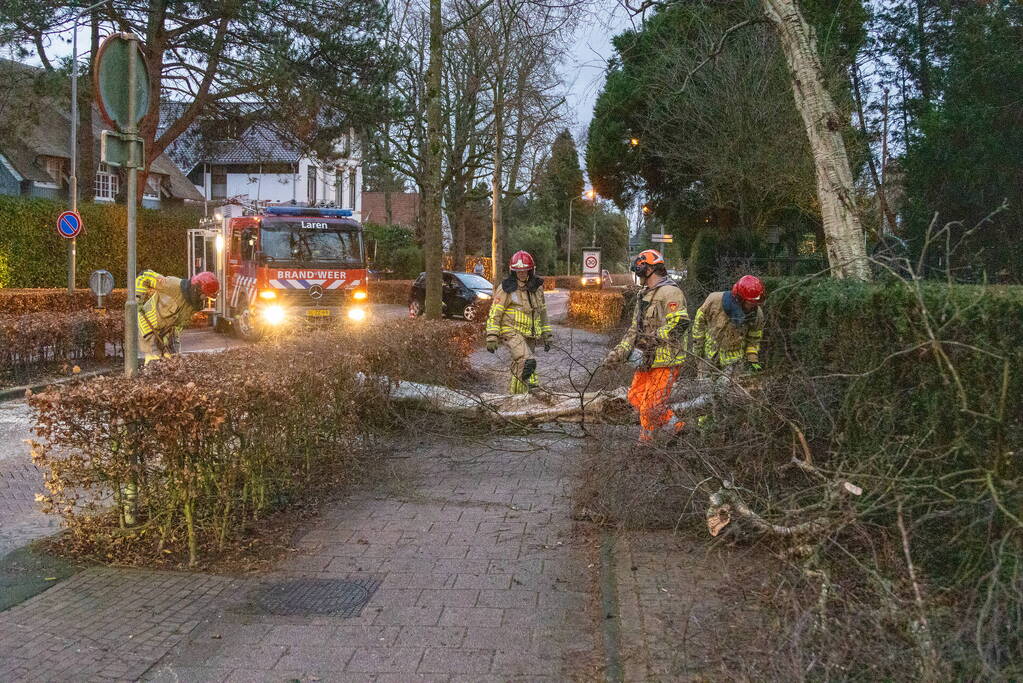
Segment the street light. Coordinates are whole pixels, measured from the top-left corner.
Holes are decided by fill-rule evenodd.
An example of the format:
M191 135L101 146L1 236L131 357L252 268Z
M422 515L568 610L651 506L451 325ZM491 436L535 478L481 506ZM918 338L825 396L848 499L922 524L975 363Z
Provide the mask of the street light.
M69 189L70 207L71 211L77 211L77 137L78 115L77 89L78 67L77 32L79 21L84 15L110 1L102 0L86 8L74 16L72 23L72 61L70 150ZM70 294L74 294L76 274L76 238L71 238L68 245L68 289Z
M640 141L637 137L633 137L629 139L629 143L632 147L636 147L640 145Z

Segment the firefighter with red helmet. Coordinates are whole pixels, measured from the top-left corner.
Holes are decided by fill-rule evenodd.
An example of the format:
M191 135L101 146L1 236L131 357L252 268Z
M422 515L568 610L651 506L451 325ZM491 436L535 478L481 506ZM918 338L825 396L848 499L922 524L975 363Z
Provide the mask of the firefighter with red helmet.
M729 291L711 293L697 311L693 328L693 353L703 360L702 374L711 368L733 371L743 359L753 371L760 371L762 367L759 356L764 326L764 314L761 308L765 293L764 285L756 276L746 275L739 279Z
M534 260L528 252L518 250L512 257L509 264L509 274L496 289L486 326L486 342L488 351L494 353L502 341L508 348L512 357L510 393L525 393L538 386L537 365L534 352L537 341L542 341L545 351L550 352L552 340L552 329L548 319L542 279L536 276Z
M214 298L219 290L219 282L212 272L201 272L188 279L160 275L147 269L136 278L136 295L140 301L138 312L139 346L145 355L145 364L172 354L176 350L179 333L190 321L194 313L203 309L207 298Z
M628 395L629 401L638 412L641 424L640 443L649 444L659 429L667 428L673 437L680 434L686 425L669 407L668 400L686 357L685 336L690 323L683 293L676 283L668 277L664 258L658 251L650 249L642 252L635 258L631 269L644 285L637 298L632 324L622 341L613 349L604 362L609 365L623 362L635 352L639 353L639 368L635 371Z

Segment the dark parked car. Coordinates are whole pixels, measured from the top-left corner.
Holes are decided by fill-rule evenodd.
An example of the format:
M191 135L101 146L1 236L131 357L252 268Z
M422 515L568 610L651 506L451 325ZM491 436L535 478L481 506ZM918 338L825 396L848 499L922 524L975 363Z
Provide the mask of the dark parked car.
M445 316L460 316L469 321L475 321L479 316L481 302L490 300L493 295L492 284L483 277L470 273L443 271L443 287L442 294L443 312ZM412 285L409 296L409 310L412 317L421 316L425 311L425 273L421 273Z

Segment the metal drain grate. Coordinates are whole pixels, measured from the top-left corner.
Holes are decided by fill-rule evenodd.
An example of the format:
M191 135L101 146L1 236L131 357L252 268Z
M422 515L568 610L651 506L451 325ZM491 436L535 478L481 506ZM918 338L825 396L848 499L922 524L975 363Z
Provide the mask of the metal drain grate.
M271 584L257 596L256 602L268 614L284 616L324 615L348 618L358 616L381 583L381 579L371 578L349 579L317 579L303 578Z

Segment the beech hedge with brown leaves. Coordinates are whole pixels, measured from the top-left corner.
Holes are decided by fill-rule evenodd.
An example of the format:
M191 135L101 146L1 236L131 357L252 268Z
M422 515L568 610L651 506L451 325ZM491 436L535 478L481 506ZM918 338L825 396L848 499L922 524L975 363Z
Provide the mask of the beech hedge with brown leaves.
M102 358L109 354L119 355L124 336L124 318L121 312L96 313L90 310L58 313L46 312L12 316L0 316L0 373L9 373L17 376L33 366L56 361L70 361L91 358Z
M348 478L374 431L389 424L388 384L363 381L366 374L421 381L466 372L476 330L473 326L428 321L398 321L361 330L330 331L218 353L180 356L148 366L135 377L108 376L52 387L29 398L36 424L33 458L46 475L47 496L41 497L45 511L61 515L70 532L64 545L74 553L96 559L140 564L169 563L187 555L189 565L240 541L272 512L302 501L313 489Z

